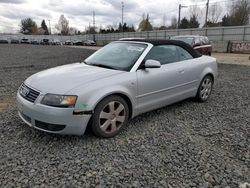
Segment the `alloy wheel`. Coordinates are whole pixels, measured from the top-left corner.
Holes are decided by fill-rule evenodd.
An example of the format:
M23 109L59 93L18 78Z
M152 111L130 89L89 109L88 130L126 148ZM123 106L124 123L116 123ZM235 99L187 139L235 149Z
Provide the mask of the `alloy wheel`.
M125 108L123 104L117 101L112 101L108 103L102 110L99 117L99 125L102 131L108 134L114 133L115 132L121 128L126 118L126 112Z
M200 96L204 101L207 100L211 92L212 88L212 81L210 77L206 77L203 81L200 88Z

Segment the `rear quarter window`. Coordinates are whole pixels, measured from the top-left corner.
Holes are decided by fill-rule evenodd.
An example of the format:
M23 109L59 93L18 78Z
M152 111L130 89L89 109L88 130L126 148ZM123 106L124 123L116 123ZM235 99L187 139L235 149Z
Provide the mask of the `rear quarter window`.
M187 51L181 47L178 46L177 48L179 55L179 61L190 60L188 59L193 59L193 56Z

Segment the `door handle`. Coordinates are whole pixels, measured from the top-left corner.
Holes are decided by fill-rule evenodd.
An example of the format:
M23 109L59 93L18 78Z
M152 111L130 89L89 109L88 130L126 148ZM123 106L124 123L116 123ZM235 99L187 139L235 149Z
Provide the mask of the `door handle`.
M179 70L179 73L182 74L186 71L184 70Z

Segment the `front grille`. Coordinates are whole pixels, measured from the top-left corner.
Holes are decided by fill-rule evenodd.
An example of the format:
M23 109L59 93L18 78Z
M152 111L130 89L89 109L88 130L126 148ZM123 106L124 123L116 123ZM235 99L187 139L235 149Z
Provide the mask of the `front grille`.
M22 97L27 100L33 103L34 103L37 98L40 94L40 92L34 90L27 86L23 83L20 88L19 92Z
M30 123L31 123L31 118L28 116L20 112L20 113L24 120L25 120Z
M47 123L39 121L36 120L35 122L35 126L41 129L51 131L59 131L63 130L66 126L66 125L55 124Z

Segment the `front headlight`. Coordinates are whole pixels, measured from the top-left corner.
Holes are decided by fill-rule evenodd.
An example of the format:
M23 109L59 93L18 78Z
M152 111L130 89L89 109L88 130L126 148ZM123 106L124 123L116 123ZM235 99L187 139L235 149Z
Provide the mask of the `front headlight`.
M64 108L70 107L74 107L77 99L77 96L61 95L50 94L46 94L43 98L41 102L41 104L42 104L55 107L66 107Z

